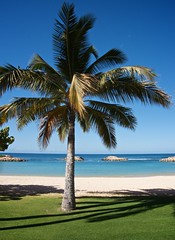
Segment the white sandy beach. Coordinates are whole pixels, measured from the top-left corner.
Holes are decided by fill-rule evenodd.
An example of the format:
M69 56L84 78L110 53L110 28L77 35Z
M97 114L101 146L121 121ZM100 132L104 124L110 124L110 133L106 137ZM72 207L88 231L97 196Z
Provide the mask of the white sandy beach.
M95 177L75 177L76 196L103 195L166 195L175 195L175 176L153 176L149 177ZM34 191L40 193L54 193L58 192L62 193L64 188L64 177L54 177L20 176L0 176L0 181L1 193L7 189L16 189L16 191L22 191L26 190Z

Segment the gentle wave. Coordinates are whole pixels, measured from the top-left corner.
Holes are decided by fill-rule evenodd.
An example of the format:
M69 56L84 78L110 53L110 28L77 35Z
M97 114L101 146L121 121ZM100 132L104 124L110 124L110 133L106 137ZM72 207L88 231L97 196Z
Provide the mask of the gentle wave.
M145 161L146 160L150 161L151 159L152 161L156 159L150 158L128 158L128 160L132 160L130 161L135 160L137 161L140 160L142 161L143 159Z

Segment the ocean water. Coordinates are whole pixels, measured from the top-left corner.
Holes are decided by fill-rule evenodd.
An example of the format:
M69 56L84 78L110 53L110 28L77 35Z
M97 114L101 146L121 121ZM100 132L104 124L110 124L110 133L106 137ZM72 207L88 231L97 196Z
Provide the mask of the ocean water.
M167 162L161 162L158 160L171 156L175 156L175 154L117 154L117 156L128 158L128 161L124 162L112 162L102 161L102 159L108 155L106 154L80 154L79 156L83 157L86 160L79 162L75 163L75 176L98 177L102 176L105 177L140 176L175 175L175 163ZM0 175L17 175L40 176L64 176L65 172L65 154L44 154L22 153L6 153L16 157L24 158L28 161L24 162L0 162Z

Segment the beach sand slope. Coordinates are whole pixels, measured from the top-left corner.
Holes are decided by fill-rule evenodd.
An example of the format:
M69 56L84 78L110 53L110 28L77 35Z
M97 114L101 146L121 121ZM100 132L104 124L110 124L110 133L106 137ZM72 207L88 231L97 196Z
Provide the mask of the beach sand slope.
M133 195L175 195L175 176L151 176L147 177L75 177L76 196L96 196ZM64 177L58 177L24 176L0 176L0 194L8 194L11 190L11 193L20 193L24 195L33 195L45 193L63 193L64 189Z

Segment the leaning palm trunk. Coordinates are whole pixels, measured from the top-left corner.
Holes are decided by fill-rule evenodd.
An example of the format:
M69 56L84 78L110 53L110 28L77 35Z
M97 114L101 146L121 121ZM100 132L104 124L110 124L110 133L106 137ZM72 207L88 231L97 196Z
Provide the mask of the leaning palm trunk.
M70 211L74 209L75 209L75 195L74 176L74 165L75 147L75 119L74 114L71 114L69 121L68 134L67 156L66 160L65 181L64 195L63 197L61 209L64 211Z

